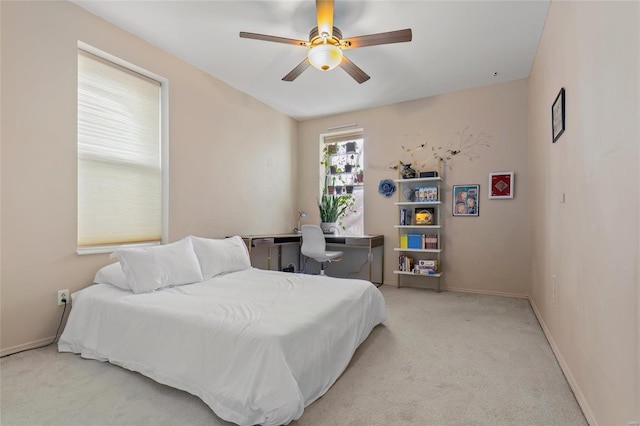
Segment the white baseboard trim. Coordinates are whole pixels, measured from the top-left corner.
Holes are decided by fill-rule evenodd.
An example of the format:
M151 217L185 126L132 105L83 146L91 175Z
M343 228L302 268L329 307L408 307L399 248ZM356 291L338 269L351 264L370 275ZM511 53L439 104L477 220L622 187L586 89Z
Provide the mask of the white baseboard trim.
M492 291L472 289L465 288L451 287L443 288L443 291L449 291L469 293L498 296L517 298L525 299L529 299L529 296L524 294L512 293L506 292Z
M54 339L54 335L49 337L30 342L14 346L0 350L0 356L8 355L19 352L25 350L32 349L50 343Z
M592 426L599 426L584 396L567 363L564 359L549 330L544 321L540 312L531 297L527 296L534 313L543 331L562 370L587 421Z
M505 292L492 291L473 289L454 287L442 287L442 292L447 291L469 293L488 295L508 297L525 299L529 299L529 295L524 294L513 293ZM412 286L406 285L399 288L409 288L424 289L435 290L435 287L426 285L422 286L414 285ZM397 283L382 283L386 285L398 288Z

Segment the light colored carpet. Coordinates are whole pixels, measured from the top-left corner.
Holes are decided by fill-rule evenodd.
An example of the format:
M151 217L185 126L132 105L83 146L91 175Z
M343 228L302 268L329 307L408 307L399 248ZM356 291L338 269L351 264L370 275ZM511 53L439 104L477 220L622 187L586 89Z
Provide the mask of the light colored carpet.
M528 302L522 299L449 292L437 293L427 290L382 286L388 310L388 324L376 328L355 354L350 366L327 394L307 408L295 425L368 425L583 425L587 424ZM196 397L157 383L140 375L106 363L81 359L78 355L57 353L54 346L4 358L0 362L0 421L3 426L20 425L227 425Z

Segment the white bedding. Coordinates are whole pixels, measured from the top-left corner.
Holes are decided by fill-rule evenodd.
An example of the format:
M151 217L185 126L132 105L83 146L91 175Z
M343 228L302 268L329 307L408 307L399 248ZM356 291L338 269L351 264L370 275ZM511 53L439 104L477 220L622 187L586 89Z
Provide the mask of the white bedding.
M386 319L384 300L379 290L368 281L343 279L249 269L216 277L200 283L169 288L149 293L135 294L104 284L95 284L73 294L70 317L59 342L59 351L80 353L82 357L106 361L143 374L157 381L199 396L222 419L242 425L281 425L300 418L304 408L324 394L346 368L354 352L375 326Z

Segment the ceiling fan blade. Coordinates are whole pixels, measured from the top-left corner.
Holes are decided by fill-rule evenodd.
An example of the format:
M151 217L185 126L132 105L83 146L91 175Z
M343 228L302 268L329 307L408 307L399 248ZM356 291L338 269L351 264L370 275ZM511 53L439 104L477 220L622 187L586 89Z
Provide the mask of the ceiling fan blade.
M309 63L308 58L306 58L292 70L284 77L281 79L284 81L291 81L295 80L298 76L310 66L310 61Z
M288 44L298 45L308 47L310 43L307 41L292 39L281 37L261 34L245 32L240 32L239 35L242 38L254 39L259 40L281 43Z
M345 56L343 58L339 66L360 84L361 84L370 79L370 76L365 73L365 72L352 62Z
M322 35L323 33L327 33L329 38L331 38L333 29L334 4L334 0L316 0L317 19L318 29L318 34Z
M412 29L405 29L388 32L373 34L343 39L340 46L345 49L362 47L393 43L408 42L412 40Z

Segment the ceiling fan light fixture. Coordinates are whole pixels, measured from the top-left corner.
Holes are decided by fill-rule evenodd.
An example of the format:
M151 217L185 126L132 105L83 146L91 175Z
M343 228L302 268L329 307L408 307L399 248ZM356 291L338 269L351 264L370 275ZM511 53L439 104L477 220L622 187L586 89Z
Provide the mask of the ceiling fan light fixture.
M330 44L321 44L311 48L308 53L309 62L316 68L320 70L331 70L341 63L343 56L342 50L337 46Z

